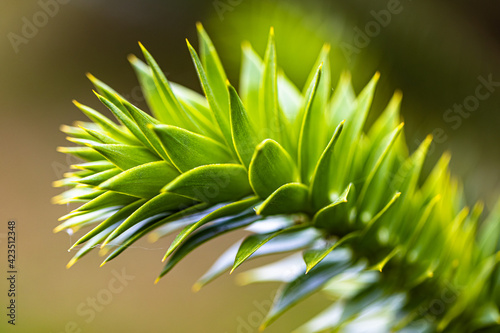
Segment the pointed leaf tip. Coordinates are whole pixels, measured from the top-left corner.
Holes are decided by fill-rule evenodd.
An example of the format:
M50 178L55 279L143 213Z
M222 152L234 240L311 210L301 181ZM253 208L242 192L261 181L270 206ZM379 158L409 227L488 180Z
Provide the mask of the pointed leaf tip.
M71 268L76 262L78 260L75 258L73 258L67 263L66 268L67 269Z
M192 289L191 287L193 293L196 293L200 291L202 287L202 284L200 283L195 283L192 287Z
M89 72L88 72L85 74L88 79L93 82L97 80L97 78Z
M138 61L138 59L134 54L130 54L127 56L127 60L131 63L136 63L134 62Z
M242 50L243 49L251 49L251 43L249 41L245 40L241 43Z
M60 225L58 226L53 229L53 233L57 233L64 229L65 228L60 226L62 225Z

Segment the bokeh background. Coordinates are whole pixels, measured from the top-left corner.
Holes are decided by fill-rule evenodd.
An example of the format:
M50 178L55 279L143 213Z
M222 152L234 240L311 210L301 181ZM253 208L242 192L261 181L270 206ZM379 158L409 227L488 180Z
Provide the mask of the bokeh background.
M58 126L85 119L71 103L72 98L102 110L84 73L91 72L143 108L144 102L126 55L139 52L137 41L143 42L157 59L170 80L200 91L184 39L196 42L195 21L201 21L213 39L232 82L237 83L241 40L249 40L262 55L269 27L275 26L279 62L292 80L301 88L323 42L332 44L332 69L335 78L344 70L352 70L355 89L358 93L377 69L382 75L371 115L377 115L396 88L404 92L402 111L408 144L413 150L427 133L439 133L440 140L434 144L429 159L429 167L445 149L452 152L452 173L463 180L469 203L482 198L489 209L500 194L500 4L494 1L447 0L303 1L218 0L214 1L50 0L1 0L0 5L0 247L1 277L5 273L7 220L16 219L18 227L18 291L17 326L8 326L2 309L0 332L257 332L257 324L277 287L273 284L237 287L234 276L225 276L195 294L190 291L191 285L211 264L214 258L243 234L233 234L207 244L191 255L157 285L152 284L162 266L160 261L171 239L152 244L141 242L104 267L99 269L100 258L93 252L68 271L64 266L72 255L66 251L77 236L51 233L59 218L72 207L50 205L50 198L61 191L51 187L51 183L61 177L73 161L56 152L55 147L67 144ZM289 332L327 304L323 298L315 296L286 314L269 328L268 332ZM456 114L453 121L446 117L447 110L472 99L480 82L479 76L497 82L487 99L481 101L467 117ZM91 316L82 314L89 299L107 294L115 272L124 272L132 279ZM0 284L0 308L6 309L6 279L2 277ZM375 19L390 8L398 8L381 24ZM27 22L36 23L35 29L26 28ZM46 7L53 16L40 14Z

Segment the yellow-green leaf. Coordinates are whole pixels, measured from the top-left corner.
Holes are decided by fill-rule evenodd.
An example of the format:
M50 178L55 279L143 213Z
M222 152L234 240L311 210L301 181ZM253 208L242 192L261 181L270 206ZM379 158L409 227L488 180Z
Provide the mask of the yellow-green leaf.
M256 149L249 167L249 177L250 183L254 191L262 198L266 198L272 193L280 187L285 184L293 182L298 182L299 178L297 169L290 155L275 141L270 139L266 139L258 145Z
M289 183L280 187L274 192L260 205L256 209L256 213L263 216L270 215L284 214L303 213L307 213L310 211L309 196L309 191L308 187L300 183Z
M178 127L167 125L157 125L152 128L160 140L167 153L169 158L177 169L181 172L185 172L197 167L208 164L225 163L232 161L232 157L227 148L214 140Z
M242 164L248 169L255 149L258 143L256 134L250 121L247 112L234 88L230 84L228 86L230 96L231 112L231 129L234 147Z
M243 166L235 164L213 164L211 165L206 165L195 168L184 173L163 188L162 191L175 193L196 199L205 202L212 203L216 203L236 200L253 193L249 184L246 170Z
M180 174L173 166L164 161L159 161L143 164L124 171L117 175L100 184L99 188L148 199L160 193L161 188L174 179Z

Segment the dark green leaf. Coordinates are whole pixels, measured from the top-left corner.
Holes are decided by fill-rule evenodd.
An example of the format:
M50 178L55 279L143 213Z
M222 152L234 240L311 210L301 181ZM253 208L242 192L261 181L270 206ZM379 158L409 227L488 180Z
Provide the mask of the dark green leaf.
M251 197L243 200L228 204L210 213L201 219L197 222L190 225L183 229L176 237L170 246L165 255L163 259L164 260L175 250L177 249L186 238L199 228L207 223L215 220L221 218L239 214L246 210L260 200L256 197Z

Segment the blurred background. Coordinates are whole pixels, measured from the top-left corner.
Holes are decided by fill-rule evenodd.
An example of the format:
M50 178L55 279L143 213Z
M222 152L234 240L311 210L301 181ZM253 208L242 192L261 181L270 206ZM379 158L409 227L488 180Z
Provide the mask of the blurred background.
M228 235L214 243L208 243L191 255L157 285L152 283L163 266L160 261L171 239L152 244L142 241L106 266L99 268L100 258L93 252L68 271L64 266L73 254L66 252L77 236L52 233L58 218L69 211L70 207L51 205L50 199L61 191L50 186L76 161L56 152L56 147L67 144L58 126L85 118L71 103L72 98L104 111L92 93L91 85L83 74L90 72L113 87L140 107L146 106L125 56L140 53L136 41L141 41L155 56L170 80L201 91L185 43L185 38L196 44L195 22L201 21L214 41L231 81L237 85L241 41L248 40L262 56L270 25L275 27L279 64L301 89L324 41L332 45L332 71L337 78L343 69L352 71L354 87L358 93L376 70L382 74L370 121L380 112L396 89L404 92L402 109L408 144L412 150L431 132L436 138L429 157L428 169L445 149L452 152L452 173L463 181L469 203L482 199L490 209L500 193L500 3L491 1L446 0L306 1L217 0L213 1L49 0L1 0L0 5L0 102L1 125L0 258L2 274L6 272L6 236L8 219L16 219L18 227L18 315L16 328L6 326L5 314L1 316L0 331L25 332L256 332L277 285L236 286L234 276L224 276L195 294L189 288L223 250L243 234ZM271 326L267 332L290 332L328 302L321 297L312 297ZM6 279L1 278L0 301L5 310L7 288ZM100 300L94 309L91 304L93 299Z

